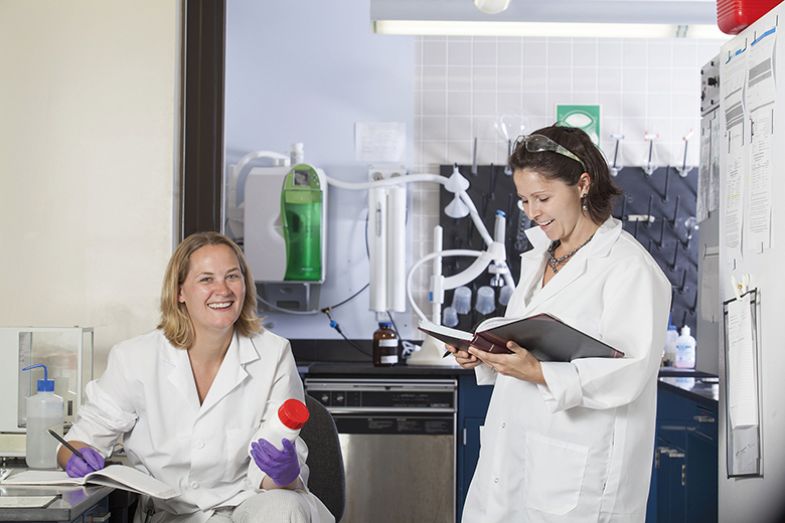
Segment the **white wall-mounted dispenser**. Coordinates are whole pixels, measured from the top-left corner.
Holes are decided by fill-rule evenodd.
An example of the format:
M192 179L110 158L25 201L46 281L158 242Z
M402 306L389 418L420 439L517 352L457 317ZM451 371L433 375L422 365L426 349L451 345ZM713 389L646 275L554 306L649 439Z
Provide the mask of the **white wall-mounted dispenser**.
M370 264L370 309L377 312L393 311L402 313L406 307L406 220L407 192L404 184L371 187L368 191L368 221L367 234ZM372 167L369 171L369 178L372 182L392 179L404 176L405 172L403 166L387 166L385 167Z
M260 297L269 304L288 310L309 310L318 303L319 287L324 281L326 270L326 247L327 187L326 176L322 170L305 163L298 163L292 166L286 165L252 168L245 181L243 213L244 249L249 266L255 280L260 283Z

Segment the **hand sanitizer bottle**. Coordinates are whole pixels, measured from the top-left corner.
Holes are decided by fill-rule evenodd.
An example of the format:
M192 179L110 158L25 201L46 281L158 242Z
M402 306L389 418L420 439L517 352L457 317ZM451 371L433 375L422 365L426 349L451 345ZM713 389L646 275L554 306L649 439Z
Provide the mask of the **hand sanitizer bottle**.
M686 325L682 327L681 334L676 341L676 355L675 366L678 368L686 368L690 369L695 367L696 349L696 339L690 335L690 327Z
M35 364L21 369L25 371L40 367L44 369L44 378L37 381L37 394L26 398L26 450L25 459L28 466L33 469L57 469L56 452L59 442L47 432L50 428L62 436L64 419L64 405L62 397L54 394L55 384L54 380L48 379L48 371L46 366L42 364Z

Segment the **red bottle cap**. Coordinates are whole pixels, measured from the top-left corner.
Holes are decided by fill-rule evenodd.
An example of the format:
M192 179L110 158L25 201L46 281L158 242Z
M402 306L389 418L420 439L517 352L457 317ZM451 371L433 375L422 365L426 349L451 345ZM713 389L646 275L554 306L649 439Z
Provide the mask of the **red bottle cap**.
M278 410L278 416L282 423L287 427L293 430L299 430L309 420L309 411L304 403L296 399L289 399L282 404Z

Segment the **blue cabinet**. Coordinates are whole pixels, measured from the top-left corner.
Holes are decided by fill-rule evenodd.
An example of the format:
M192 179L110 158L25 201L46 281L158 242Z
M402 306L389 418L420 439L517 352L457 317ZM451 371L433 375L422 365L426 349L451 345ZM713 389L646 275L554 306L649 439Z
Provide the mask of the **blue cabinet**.
M718 462L717 433L717 402L682 390L675 386L660 382L658 386L658 398L655 447L651 486L647 510L647 523L713 523L717 521L717 485Z
M717 402L661 382L658 386L658 397L654 459L646 519L646 523L715 523L717 519L717 473L718 467ZM484 422L493 387L476 385L474 373L459 375L456 459L457 468L456 483L456 521L460 522L467 493L478 461L480 445L480 430Z
M474 373L459 375L456 459L456 522L460 523L467 492L479 458L480 442L480 431L484 421L493 388L492 386L477 386Z

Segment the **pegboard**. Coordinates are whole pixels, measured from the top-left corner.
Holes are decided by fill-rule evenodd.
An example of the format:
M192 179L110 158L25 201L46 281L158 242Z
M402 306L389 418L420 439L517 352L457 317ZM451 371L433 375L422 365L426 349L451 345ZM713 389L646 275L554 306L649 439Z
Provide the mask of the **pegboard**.
M678 326L687 325L695 332L697 300L697 286L698 232L687 219L695 216L697 187L697 169L693 169L683 178L674 167L661 167L648 176L640 167L626 167L613 180L625 193L614 203L613 216L622 220L623 228L631 234L650 252L672 284L672 322ZM468 192L491 235L493 234L496 209L502 209L507 217L505 240L508 265L517 283L520 272L520 254L532 248L523 232L532 224L517 205L517 193L511 176L505 173L505 166L486 165L477 167L475 175L470 166L459 166L460 172L471 182ZM470 218L452 219L441 213L440 224L443 228L443 249L460 249L485 250L485 245ZM472 331L483 319L504 314L505 307L498 304L499 289L496 289L497 307L491 314L483 315L474 310L465 315L459 315L459 323L456 328ZM443 258L443 273L446 278L467 268L475 259L466 257ZM479 287L490 283L491 276L487 271L468 285L472 290L472 307ZM454 196L442 187L440 191L440 209L450 203ZM440 174L448 176L453 172L453 165L441 165ZM451 305L453 290L445 291L444 307Z
M623 220L623 227L641 243L658 263L672 285L671 315L673 323L679 327L689 325L694 336L696 326L699 232L686 223L689 218L695 219L696 209L698 168L694 168L683 178L675 167L661 167L650 176L646 175L640 167L628 167L621 170L614 180L624 193L614 207L613 215ZM631 221L630 216L650 215L654 217L654 222Z
M479 165L474 175L471 166L459 166L460 172L471 184L467 191L475 205L489 233L493 237L496 210L503 210L506 215L505 239L507 262L516 283L520 272L520 254L532 248L523 231L530 226L530 222L517 206L518 196L511 175L505 173L505 166ZM469 216L459 219L453 219L441 213L440 224L443 228L443 250L454 249L485 250L487 247ZM459 316L459 323L455 328L471 331L485 318L503 315L506 307L498 304L499 288L496 292L497 309L486 316L473 309L467 314ZM449 257L442 260L442 270L445 277L455 274L469 267L476 259L468 257ZM467 286L472 289L472 308L475 302L478 288L485 285L490 285L492 275L486 271ZM440 193L440 208L442 209L452 201L454 195L441 186ZM440 174L449 177L453 171L453 165L441 165ZM453 290L445 291L444 308L452 303Z

